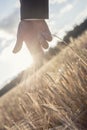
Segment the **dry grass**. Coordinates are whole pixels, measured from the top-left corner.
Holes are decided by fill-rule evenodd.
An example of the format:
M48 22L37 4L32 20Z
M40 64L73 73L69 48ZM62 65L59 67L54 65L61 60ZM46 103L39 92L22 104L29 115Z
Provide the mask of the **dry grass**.
M48 63L33 75L32 76L31 78L27 75L19 85L1 98L0 101L0 130L86 130L87 128L87 75L87 50L85 49L87 45L86 43L87 39L87 34L86 32L83 36L74 41L72 41L72 44L65 49L57 56Z

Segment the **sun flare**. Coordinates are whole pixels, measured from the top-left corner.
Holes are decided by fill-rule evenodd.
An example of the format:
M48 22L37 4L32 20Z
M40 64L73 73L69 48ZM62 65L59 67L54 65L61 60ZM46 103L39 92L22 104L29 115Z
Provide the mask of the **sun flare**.
M13 42L10 46L6 47L0 55L0 59L1 63L2 63L0 67L1 67L0 69L0 73L2 73L2 76L0 77L1 81L0 84L4 83L6 80L7 78L7 80L13 77L22 71L26 69L31 66L32 66L33 62L33 59L26 46L25 47L25 43L19 53L15 54L12 52L14 46Z

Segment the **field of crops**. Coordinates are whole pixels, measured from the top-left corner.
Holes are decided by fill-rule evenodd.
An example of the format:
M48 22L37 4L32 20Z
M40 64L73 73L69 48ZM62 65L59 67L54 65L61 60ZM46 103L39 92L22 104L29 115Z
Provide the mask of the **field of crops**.
M61 51L58 55L53 58L31 76L32 77L28 76L28 69L27 72L27 77L25 73L25 76L23 78L22 82L16 86L16 87L0 98L0 130L87 130L87 32L84 33L84 34L77 39L71 41L71 44Z

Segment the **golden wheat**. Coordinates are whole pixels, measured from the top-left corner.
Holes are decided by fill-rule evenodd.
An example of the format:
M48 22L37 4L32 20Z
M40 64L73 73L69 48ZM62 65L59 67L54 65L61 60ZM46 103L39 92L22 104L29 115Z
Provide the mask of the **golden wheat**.
M31 77L27 75L19 85L1 98L0 101L0 130L55 130L86 130L87 128L87 117L85 116L87 113L87 60L87 51L84 46L84 45L87 40L87 35L86 32L83 36L76 40L66 48L67 49L62 50L60 54L50 61L34 74ZM73 51L71 51L71 48L73 48Z

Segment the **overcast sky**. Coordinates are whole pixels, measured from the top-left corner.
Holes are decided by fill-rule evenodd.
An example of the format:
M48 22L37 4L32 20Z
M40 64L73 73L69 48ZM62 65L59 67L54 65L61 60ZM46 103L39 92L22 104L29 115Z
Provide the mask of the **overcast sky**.
M11 78L22 70L29 66L32 62L31 56L27 49L25 45L24 45L22 49L18 54L14 55L12 52L12 50L15 44L16 38L16 34L18 25L20 18L20 11L19 7L20 7L19 1L15 0L0 0L0 89L2 85L2 84L7 82ZM73 28L74 25L77 24L81 23L86 17L87 19L87 0L49 0L49 13L50 17L47 21L48 24L52 33L53 33L57 32L60 37L62 38L66 31Z

